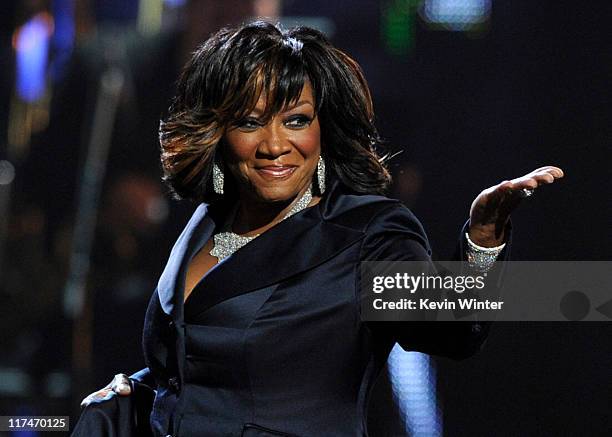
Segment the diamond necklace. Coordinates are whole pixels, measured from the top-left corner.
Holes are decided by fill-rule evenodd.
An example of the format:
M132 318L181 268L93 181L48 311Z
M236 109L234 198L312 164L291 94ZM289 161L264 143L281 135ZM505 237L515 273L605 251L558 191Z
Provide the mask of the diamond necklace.
M212 249L209 253L220 261L231 255L239 249L260 235L248 236L242 236L230 231L237 211L236 207L224 225L221 231L213 236L214 245ZM282 221L301 211L307 207L312 200L312 194L311 185L299 200L294 204L290 210L281 220Z

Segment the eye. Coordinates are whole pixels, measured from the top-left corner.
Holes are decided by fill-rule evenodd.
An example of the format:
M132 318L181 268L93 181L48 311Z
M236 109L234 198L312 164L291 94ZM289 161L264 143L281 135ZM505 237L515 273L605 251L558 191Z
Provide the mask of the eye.
M255 118L251 117L248 117L244 119L237 122L236 125L240 130L245 131L253 131L262 126L261 122Z
M290 128L297 129L303 128L309 126L313 119L303 114L294 115L289 117L285 120L285 125Z

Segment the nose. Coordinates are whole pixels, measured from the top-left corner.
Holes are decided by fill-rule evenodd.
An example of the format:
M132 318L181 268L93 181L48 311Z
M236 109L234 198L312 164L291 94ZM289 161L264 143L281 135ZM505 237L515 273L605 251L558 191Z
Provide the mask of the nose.
M258 144L257 153L260 158L275 159L283 155L290 153L292 147L291 143L287 137L283 132L282 128L272 121L265 126L262 130L262 135Z

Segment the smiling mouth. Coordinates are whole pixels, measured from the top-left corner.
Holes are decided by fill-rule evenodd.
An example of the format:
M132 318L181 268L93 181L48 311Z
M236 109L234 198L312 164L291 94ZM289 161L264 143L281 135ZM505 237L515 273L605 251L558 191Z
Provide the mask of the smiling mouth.
M287 178L293 174L297 168L297 166L267 166L263 167L257 167L256 169L258 173L262 176L267 179L273 179L275 180Z

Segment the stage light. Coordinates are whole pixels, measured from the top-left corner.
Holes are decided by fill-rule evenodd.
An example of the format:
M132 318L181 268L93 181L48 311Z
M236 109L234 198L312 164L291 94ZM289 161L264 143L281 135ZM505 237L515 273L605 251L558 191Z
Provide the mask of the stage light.
M428 355L416 352L405 352L397 343L388 358L388 366L392 388L406 429L411 437L439 437L443 435L442 421L440 411L438 407L436 389L436 377L435 368Z
M137 21L138 30L144 34L155 34L159 32L162 24L163 6L162 0L140 0L139 3Z
M46 74L50 37L53 33L53 19L49 14L44 12L36 15L16 30L13 36L13 45L16 57L16 91L20 99L25 102L32 103L40 99L44 96L46 88Z
M415 21L415 17L417 0L393 0L383 5L381 29L382 38L387 52L394 55L405 55L414 47Z
M436 28L440 28L444 30L459 31L469 30L482 24L489 20L491 5L491 0L425 0L422 4L419 13L422 19Z
M0 185L8 185L12 183L14 179L15 175L15 167L9 161L5 160L0 160Z
M167 6L172 8L176 8L184 6L186 4L186 0L164 0L163 3Z
M52 3L53 8L54 26L54 32L52 38L52 44L53 58L50 67L50 71L51 79L55 82L59 82L63 77L66 71L71 56L74 43L75 34L74 13L74 6L72 0L54 0Z

